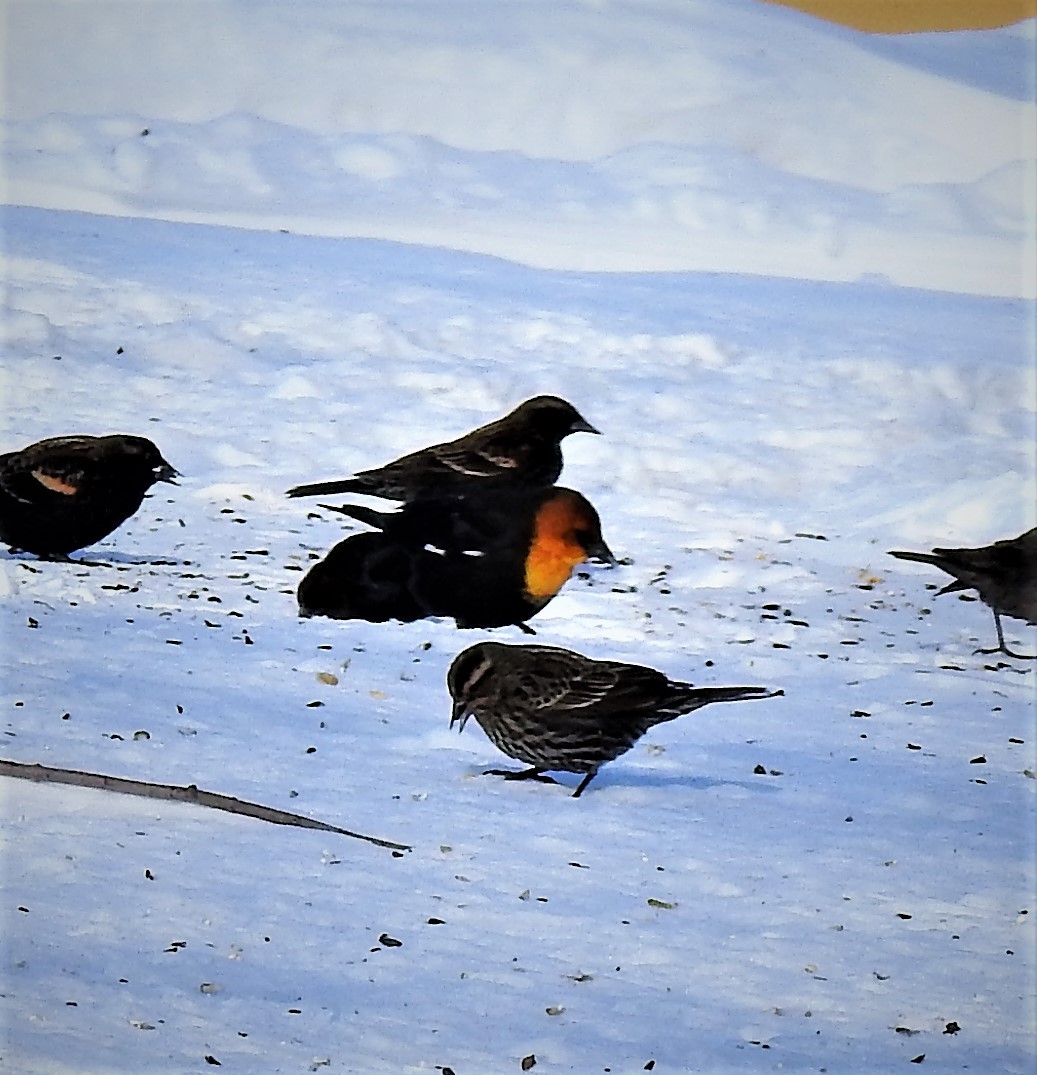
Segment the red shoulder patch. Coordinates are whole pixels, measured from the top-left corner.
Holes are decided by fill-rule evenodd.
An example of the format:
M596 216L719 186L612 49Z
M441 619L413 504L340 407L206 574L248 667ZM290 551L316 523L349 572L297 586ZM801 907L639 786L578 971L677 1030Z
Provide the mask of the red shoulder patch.
M63 479L55 476L46 472L41 469L36 469L31 472L33 477L43 486L51 491L66 495L75 495L78 491L78 487Z

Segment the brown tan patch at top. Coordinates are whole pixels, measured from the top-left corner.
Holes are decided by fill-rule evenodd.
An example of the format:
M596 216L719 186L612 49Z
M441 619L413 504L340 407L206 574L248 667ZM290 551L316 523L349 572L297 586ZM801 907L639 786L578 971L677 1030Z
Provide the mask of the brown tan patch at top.
M835 22L872 33L907 33L997 28L1037 16L1037 0L767 0Z
M60 478L39 469L31 471L33 477L43 486L51 491L66 495L75 495L78 491L76 486Z

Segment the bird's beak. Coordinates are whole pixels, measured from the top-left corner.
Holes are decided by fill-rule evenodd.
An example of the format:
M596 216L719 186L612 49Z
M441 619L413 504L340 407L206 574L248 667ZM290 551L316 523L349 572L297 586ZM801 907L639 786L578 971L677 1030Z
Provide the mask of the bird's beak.
M153 469L157 481L160 481L175 485L179 485L174 479L182 475L164 460L163 463Z
M593 434L600 435L601 432L580 416L571 425L571 432L585 432Z
M603 539L591 542L586 548L589 557L595 561L602 562L614 567L619 563L618 559L614 555Z
M455 724L458 725L458 733L462 732L468 719L471 715L471 711L467 709L466 704L462 701L455 701L453 706L450 724L450 730L454 728Z

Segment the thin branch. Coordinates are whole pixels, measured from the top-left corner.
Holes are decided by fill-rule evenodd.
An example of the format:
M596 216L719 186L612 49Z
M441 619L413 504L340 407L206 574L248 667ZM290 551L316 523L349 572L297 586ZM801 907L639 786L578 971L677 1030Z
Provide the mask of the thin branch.
M0 775L29 780L35 782L64 784L81 787L98 789L159 800L184 802L254 818L271 823L336 833L397 851L411 851L410 846L358 833L318 820L218 793L201 790L195 785L182 786L161 784L75 770L0 759Z

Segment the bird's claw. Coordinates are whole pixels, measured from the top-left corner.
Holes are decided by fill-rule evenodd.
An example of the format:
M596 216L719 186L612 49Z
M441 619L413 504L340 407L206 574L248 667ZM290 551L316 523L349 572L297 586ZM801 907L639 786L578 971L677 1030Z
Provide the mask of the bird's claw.
M1002 646L990 648L980 648L973 651L973 655L987 655L1002 654L1010 658L1021 660L1037 660L1037 654L1030 655L1026 655L1013 652L1006 646Z
M551 776L539 772L535 770L523 770L519 771L496 769L483 770L483 775L497 775L511 781L527 779L536 780L540 782L556 784L559 782Z

